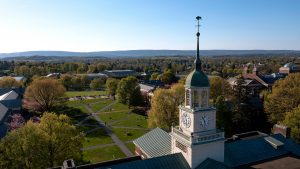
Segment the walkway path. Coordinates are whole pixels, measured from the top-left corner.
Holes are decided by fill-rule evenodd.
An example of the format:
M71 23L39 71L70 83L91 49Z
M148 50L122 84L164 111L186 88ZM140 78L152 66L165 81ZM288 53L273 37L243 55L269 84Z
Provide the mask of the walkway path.
M90 105L85 105L85 106L91 115L92 116L93 116L98 123L100 127L104 129L106 132L112 139L115 143L127 157L135 156L133 154L119 138L113 133L111 129L107 127L104 123L97 115L99 113L105 110L112 105L116 103L116 101L108 105L103 108L95 113L93 113L93 111ZM99 146L101 146L100 144ZM93 147L95 147L94 145ZM98 146L97 148L99 148ZM85 149L87 149L86 147Z
M109 128L105 126L103 121L96 115L98 114L92 114L93 117L97 120L99 124L113 140L117 146L121 149L124 154L128 157L134 156L133 154L126 146Z

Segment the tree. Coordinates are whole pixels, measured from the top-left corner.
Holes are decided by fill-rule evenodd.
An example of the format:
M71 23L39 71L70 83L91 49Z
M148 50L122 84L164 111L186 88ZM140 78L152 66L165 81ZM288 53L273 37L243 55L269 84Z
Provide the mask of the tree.
M144 98L141 93L140 88L140 86L136 86L131 96L130 95L129 105L134 107L138 106L142 106L144 103Z
M154 93L153 99L152 99L151 103L151 107L150 111L148 115L149 116L148 121L148 127L150 128L159 127L169 131L171 126L177 124L178 124L178 115L179 113L178 106L183 103L184 99L184 89L183 85L179 84L178 85L174 85L171 89L157 89Z
M232 94L232 90L230 85L227 81L222 78L218 76L213 76L209 78L210 82L210 98L214 100L212 101L215 103L218 96L225 96L227 97L231 95Z
M157 72L155 72L151 74L150 80L157 80L157 79L160 74Z
M34 123L31 121L27 122L24 126L11 132L1 140L0 147L1 156L0 157L0 168L22 168L26 169L37 168L37 169L42 168L55 167L53 166L61 165L64 160L72 158L72 159L79 160L81 159L81 152L82 144L84 137L83 133L78 133L75 126L71 125L70 120L66 115L56 115L53 113L48 113L46 112L41 119L40 123Z
M239 77L236 82L236 84L233 88L233 96L234 94L233 104L232 121L235 129L237 129L233 132L244 132L251 128L250 126L251 122L251 107L249 104L249 90L244 84L246 83L244 79L240 77Z
M159 75L157 78L162 81L162 82L166 84L170 84L176 81L176 79L175 75L171 69L166 69L163 74Z
M45 78L41 79L37 79L33 80L27 88L24 95L25 100L24 103L24 107L28 109L30 111L40 111L40 112L52 110L55 106L59 105L63 102L59 99L63 96L64 96L65 90L64 86L58 81L56 79L48 78Z
M273 123L276 123L283 120L285 115L285 112L289 112L300 104L300 73L293 73L288 75L285 79L276 81L272 89L272 91L265 99L264 106L265 110L268 115L269 121Z
M9 123L8 124L8 130L10 131L15 130L23 126L25 122L25 120L22 116L21 114L13 114L11 117L11 119Z
M117 93L116 92L118 86L119 80L112 78L108 78L106 81L106 87L109 95L113 96Z
M134 91L137 86L137 79L135 77L131 76L129 76L129 77L121 79L121 80L118 85L117 90L117 97L119 102L124 104L128 104L130 107L130 100Z
M292 111L288 112L285 113L284 119L282 123L287 126L291 128L291 137L299 143L300 143L300 104L299 106L293 109Z
M17 81L12 77L8 76L4 77L3 76L0 80L0 88L17 88L21 86L21 83Z
M60 76L60 80L61 82L68 91L71 87L72 85L72 76L69 74L64 74Z
M216 124L217 128L223 128L225 130L225 134L228 136L231 136L233 134L232 131L232 114L230 108L227 104L225 100L225 97L221 95L222 96L218 96L216 100L216 110L217 108L216 114L217 118L216 120Z
M94 90L100 89L104 84L105 82L105 80L100 78L96 78L92 80L90 84L90 88Z

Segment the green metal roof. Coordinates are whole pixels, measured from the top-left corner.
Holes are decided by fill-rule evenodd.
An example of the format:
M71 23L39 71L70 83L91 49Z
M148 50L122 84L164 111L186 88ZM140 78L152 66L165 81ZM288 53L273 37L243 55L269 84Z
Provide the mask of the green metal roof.
M208 158L205 160L194 169L229 169L229 167L224 164L225 163L219 162L210 158Z
M99 167L96 169L190 169L190 167L181 153L175 153L177 154L172 154L158 157L142 160L138 160L130 162L112 165L111 166Z
M149 157L156 157L171 154L171 137L168 133L163 130L159 128L156 128L154 129L140 137L133 141L134 144L138 147Z
M209 87L209 80L207 76L204 72L200 70L200 71L195 70L191 72L187 77L185 84L186 87Z

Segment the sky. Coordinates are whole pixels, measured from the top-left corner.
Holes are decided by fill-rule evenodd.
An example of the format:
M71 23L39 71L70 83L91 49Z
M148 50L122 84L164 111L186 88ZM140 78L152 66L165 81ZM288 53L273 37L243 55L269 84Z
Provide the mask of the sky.
M243 50L263 49L268 50L300 50L300 1L296 0L0 0L0 53L43 50L73 51L79 52L123 50L154 49L191 50L196 49L196 16L202 16L200 31L200 50L220 49Z

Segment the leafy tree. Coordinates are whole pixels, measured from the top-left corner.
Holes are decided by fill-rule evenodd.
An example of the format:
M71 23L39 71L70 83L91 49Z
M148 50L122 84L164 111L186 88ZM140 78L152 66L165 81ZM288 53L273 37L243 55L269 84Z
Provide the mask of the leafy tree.
M149 115L148 122L148 127L150 128L159 127L164 129L169 130L172 125L178 124L178 115L179 113L178 106L183 103L184 99L184 89L183 85L179 84L178 85L174 85L171 89L157 89L154 93L154 95L151 102L151 107L148 117Z
M71 87L72 85L72 75L68 74L63 74L60 76L60 80L61 82L68 91Z
M83 83L82 82L81 76L73 76L71 80L71 87L72 89L80 91L84 89L85 84Z
M48 113L46 112L41 119L40 123L34 123L31 121L27 122L24 126L11 132L1 140L0 147L0 168L22 168L26 169L37 168L37 169L42 168L55 167L53 166L61 165L64 160L72 158L72 159L79 160L81 159L81 152L82 144L84 137L83 133L78 133L75 126L71 125L70 120L66 115L56 115L53 113Z
M268 95L267 96L265 100L264 105L265 110L268 115L270 122L275 123L283 120L285 115L285 112L289 112L300 104L300 73L292 73L294 74L289 74L285 79L276 81L272 89L272 92Z
M285 114L284 118L283 123L284 124L289 127L291 128L291 137L299 143L300 143L300 104L299 106L295 108L291 111L286 113Z
M129 101L129 105L134 107L138 106L142 106L144 103L144 98L141 93L140 88L140 86L136 86L131 96Z
M118 99L120 103L127 104L130 106L130 100L132 100L132 98L135 88L138 86L136 77L130 76L129 76L126 78L121 79L121 80L118 85L117 92Z
M221 95L222 96L218 96L216 100L216 107L217 111L216 112L217 116L216 123L217 128L224 128L225 132L225 133L227 136L231 136L233 134L232 131L232 113L229 106L228 105L225 100L225 97Z
M12 77L8 76L4 77L3 76L0 80L0 88L17 88L21 86L21 83L17 81Z
M58 81L55 79L49 78L46 78L42 79L34 79L26 89L24 96L25 100L24 103L24 107L28 109L30 111L40 111L40 112L53 110L52 109L63 102L59 99L65 94L65 89L63 85Z
M103 71L107 69L107 66L105 64L99 63L97 65L97 69L99 72Z
M157 72L155 72L151 74L150 80L157 80L157 79L160 74Z
M81 85L82 83L82 88L84 88L89 85L91 81L90 80L87 75L80 75L79 77Z
M8 124L8 130L11 131L19 128L23 126L25 122L25 120L21 114L13 114L11 117L11 119L9 123Z
M88 66L88 70L87 73L97 73L98 72L97 67L95 64L92 64Z
M106 81L106 87L109 95L113 96L117 93L116 92L118 86L119 80L112 78L108 78Z
M239 77L236 82L236 84L233 88L233 93L234 97L233 102L233 110L232 121L236 129L235 133L236 132L242 132L246 131L250 128L251 120L251 107L249 104L249 90L244 84L246 83L244 79L240 77Z
M216 102L217 97L222 95L223 96L227 96L227 97L231 95L232 94L232 90L230 85L227 81L222 78L218 76L213 76L209 79L210 81L210 98L212 98L214 103Z
M137 79L135 77L131 76L129 76L129 77L121 79L121 80L118 85L117 90L117 97L119 102L124 104L128 104L130 107L130 101L134 91L138 84L137 83Z
M170 84L176 81L176 78L174 72L170 69L166 69L163 74L159 75L157 78L162 81L162 82L166 84Z
M103 86L105 81L103 81L105 80L100 78L96 78L92 80L90 84L90 88L94 90L96 90L102 87Z

